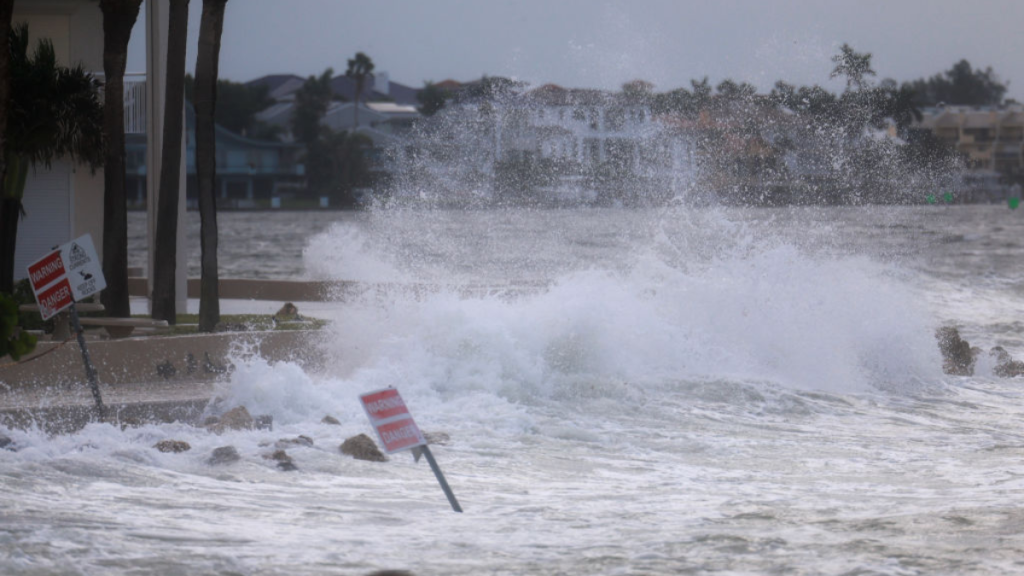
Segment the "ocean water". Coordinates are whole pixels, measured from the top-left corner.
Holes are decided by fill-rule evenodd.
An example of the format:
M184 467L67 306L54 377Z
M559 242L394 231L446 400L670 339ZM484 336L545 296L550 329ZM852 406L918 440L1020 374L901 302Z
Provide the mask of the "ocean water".
M434 211L222 215L221 227L248 226L254 233L222 235L224 276L357 280L367 288L316 311L333 321L319 343L327 360L317 369L241 356L220 391L225 404L274 415L274 430L213 434L176 423L124 429L95 423L75 435L48 437L37 431L3 430L18 450L0 452L0 574L364 574L389 567L419 574L1024 574L1024 432L1024 380L998 378L984 357L973 377L945 376L934 337L936 327L955 324L974 346L1000 346L1024 359L1024 213L997 206L865 207L861 208ZM453 513L426 464L402 452L383 464L356 461L337 452L345 437L371 432L357 395L386 386L398 387L422 429L451 437L433 450L465 512ZM314 439L313 447L288 447L299 471L283 472L267 459L274 441L302 434ZM235 445L242 459L226 466L206 463L214 447ZM189 441L190 452L164 455L152 446L164 438ZM325 414L338 418L341 427L320 423Z

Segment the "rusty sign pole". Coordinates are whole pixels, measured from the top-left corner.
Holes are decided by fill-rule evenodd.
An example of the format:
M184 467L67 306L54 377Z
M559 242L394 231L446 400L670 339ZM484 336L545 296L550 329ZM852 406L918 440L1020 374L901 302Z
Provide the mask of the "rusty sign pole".
M73 329L76 335L81 352L85 369L87 379L94 399L96 404L96 408L100 419L105 418L105 409L98 384L97 373L89 354L75 304L72 302L69 311Z

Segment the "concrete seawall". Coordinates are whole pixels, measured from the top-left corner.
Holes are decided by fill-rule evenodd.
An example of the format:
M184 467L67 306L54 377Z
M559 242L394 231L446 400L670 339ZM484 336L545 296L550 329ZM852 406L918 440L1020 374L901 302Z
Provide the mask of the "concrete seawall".
M97 370L100 389L109 416L119 421L194 421L202 412L214 393L217 382L227 379L231 357L236 353L255 353L271 362L293 361L313 370L322 361L314 342L318 331L271 331L267 332L244 332L168 337L145 337L116 340L95 340L87 343L92 360ZM39 426L51 434L81 429L95 414L94 401L86 380L80 349L74 340L65 344L41 342L33 353L17 365L0 368L0 424L11 427Z

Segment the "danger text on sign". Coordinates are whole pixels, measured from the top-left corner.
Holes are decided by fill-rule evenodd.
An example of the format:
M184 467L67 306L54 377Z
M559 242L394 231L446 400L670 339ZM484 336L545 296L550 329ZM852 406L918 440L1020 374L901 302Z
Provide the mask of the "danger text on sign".
M384 424L377 427L378 432L382 442L385 446L385 450L390 453L414 446L421 445L422 439L422 435L414 421L410 418L396 421L389 424Z
M64 278L38 295L38 300L40 308L40 314L43 320L48 319L73 303L71 287L66 278Z

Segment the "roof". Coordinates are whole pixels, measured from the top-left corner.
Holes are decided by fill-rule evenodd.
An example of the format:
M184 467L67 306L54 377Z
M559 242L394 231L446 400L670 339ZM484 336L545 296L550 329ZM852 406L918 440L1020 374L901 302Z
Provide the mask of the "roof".
M267 96L273 100L279 100L286 99L301 87L306 80L294 74L278 74L265 76L247 82L246 85L251 86L267 86Z
M378 101L388 99L400 104L415 105L419 104L417 96L419 90L394 81L388 81L389 91L387 95L374 89L376 82L376 78L372 73L365 83L360 97L361 101ZM355 100L356 88L356 79L341 74L331 79L331 86L334 93L346 100L351 101Z
M383 114L413 114L418 116L419 112L415 106L399 104L395 102L369 102L365 104L370 109Z
M268 91L272 91L290 79L301 79L300 77L294 74L270 74L251 80L245 83L246 85L251 86L262 85L267 86Z
M460 89L464 85L456 80L451 79L447 79L440 82L434 83L433 86L445 90L452 91Z
M390 80L389 85L389 93L387 97L391 98L395 103L414 106L419 105L418 95L420 89L413 88Z

